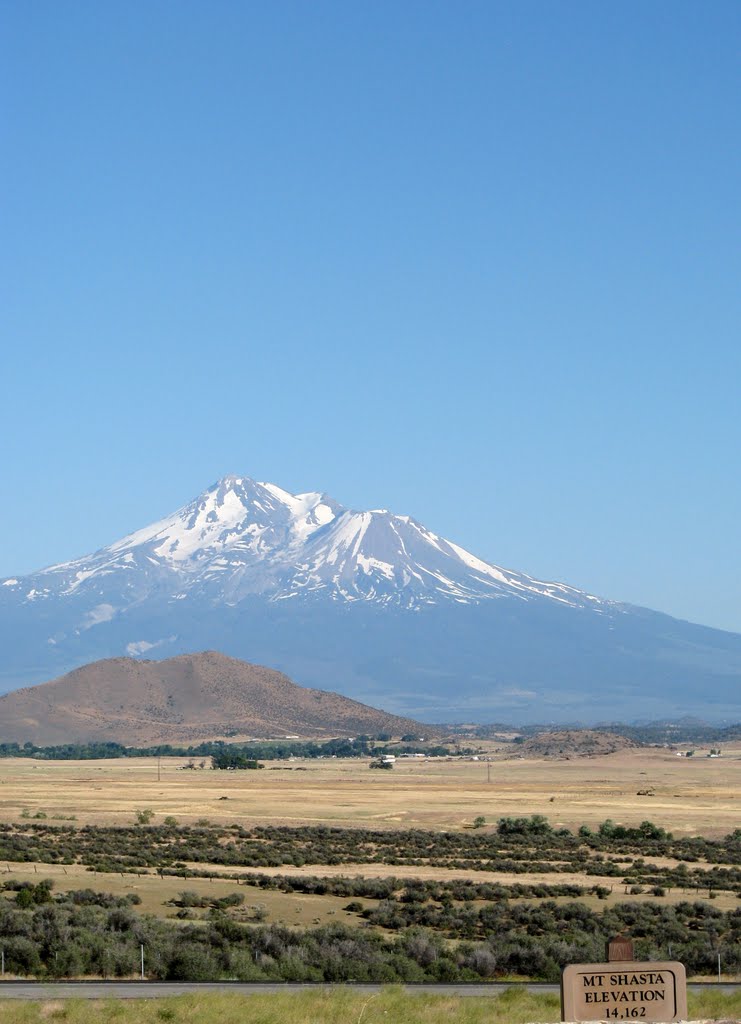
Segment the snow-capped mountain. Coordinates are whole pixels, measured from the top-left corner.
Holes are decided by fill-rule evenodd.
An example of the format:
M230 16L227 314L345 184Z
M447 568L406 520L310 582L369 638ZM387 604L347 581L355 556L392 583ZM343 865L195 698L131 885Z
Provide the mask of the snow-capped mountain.
M547 583L485 562L455 544L436 535L410 517L381 510L354 512L320 492L294 495L273 484L228 475L171 516L127 536L92 555L48 568L23 580L4 580L2 586L26 589L24 601L40 601L52 595L112 596L112 588L124 596L112 607L117 612L147 596L153 586L175 587L172 600L208 595L211 601L233 605L250 595L262 594L270 601L305 598L314 593L340 602L361 600L410 608L450 600L464 604L506 596L525 600L544 597L574 606L605 603L563 584Z
M88 556L23 577L0 580L0 634L6 652L5 689L44 678L95 658L151 652L162 657L207 646L287 671L300 683L333 689L401 711L431 717L578 717L577 709L600 697L605 715L617 692L637 692L646 704L645 680L674 682L685 691L702 670L719 676L721 683L741 679L741 638L595 597L560 583L549 583L488 563L408 517L383 510L352 511L320 491L294 495L275 485L229 475L177 512Z

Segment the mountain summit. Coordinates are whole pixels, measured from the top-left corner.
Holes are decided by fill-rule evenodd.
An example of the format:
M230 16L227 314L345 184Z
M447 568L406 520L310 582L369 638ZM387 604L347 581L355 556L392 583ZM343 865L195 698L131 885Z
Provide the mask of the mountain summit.
M173 514L90 555L19 578L0 579L0 640L4 654L0 691L35 683L97 659L125 656L167 657L208 648L282 670L303 685L332 690L427 721L461 720L588 721L660 717L693 712L705 718L738 717L741 676L741 636L686 623L655 612L601 599L560 583L546 582L487 562L424 527L415 519L383 510L353 511L319 491L294 495L274 484L228 475Z
M506 596L526 600L543 597L577 607L601 607L607 603L562 584L545 583L485 562L462 548L434 534L412 518L382 510L355 512L319 492L294 495L273 484L257 482L246 477L226 476L174 514L87 557L50 567L33 576L33 600L55 593L69 596L78 592L105 597L115 587L136 602L150 586L160 586L166 581L178 591L172 596L179 601L197 594L214 602L235 605L251 595L261 595L270 601L312 598L367 602L411 608L448 601L466 604ZM127 598L106 609L106 614L126 610ZM18 580L4 585L26 586Z

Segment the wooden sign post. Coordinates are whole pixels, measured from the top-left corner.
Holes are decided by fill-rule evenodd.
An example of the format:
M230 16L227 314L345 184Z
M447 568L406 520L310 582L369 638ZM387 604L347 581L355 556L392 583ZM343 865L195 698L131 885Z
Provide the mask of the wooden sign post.
M684 965L678 962L635 961L632 940L619 937L607 943L606 963L597 964L576 964L567 966L563 971L561 985L562 1021L605 1021L630 1020L652 1022L677 1022L687 1016L686 975Z

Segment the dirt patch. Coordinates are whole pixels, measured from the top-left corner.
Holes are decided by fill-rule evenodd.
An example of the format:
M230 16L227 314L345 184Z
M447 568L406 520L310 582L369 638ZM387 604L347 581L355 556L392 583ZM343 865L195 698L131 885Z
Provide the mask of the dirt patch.
M55 1000L42 1003L39 1008L39 1016L44 1019L62 1019L66 1017L66 1012L63 1001Z

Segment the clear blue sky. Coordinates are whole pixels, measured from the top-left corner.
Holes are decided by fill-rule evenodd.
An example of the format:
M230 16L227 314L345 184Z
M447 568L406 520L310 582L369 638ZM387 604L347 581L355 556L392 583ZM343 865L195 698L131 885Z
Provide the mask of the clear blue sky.
M215 2L144 0L1 0L0 9L1 178L0 425L2 436L0 575L18 574L85 553L172 511L228 471L273 481L293 491L323 489L353 508L386 507L411 515L491 561L702 622L741 631L740 316L740 3L626 2Z

